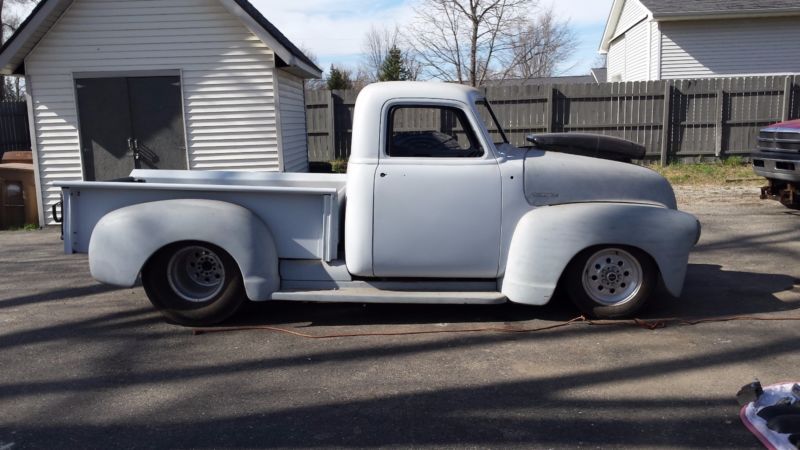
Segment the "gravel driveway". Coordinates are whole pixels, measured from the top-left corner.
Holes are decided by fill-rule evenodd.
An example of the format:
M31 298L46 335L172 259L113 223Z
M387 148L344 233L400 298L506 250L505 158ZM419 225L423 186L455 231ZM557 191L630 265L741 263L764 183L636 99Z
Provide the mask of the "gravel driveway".
M718 448L753 448L759 445L739 421L735 395L739 387L757 377L765 383L800 379L798 321L728 321L686 326L673 323L654 331L628 325L574 325L533 333L464 333L313 339L260 330L194 335L188 329L165 323L153 312L141 289L116 289L96 284L89 276L85 255L63 256L57 231L0 233L0 267L4 276L0 293L0 449L53 448L174 447L178 448L321 447ZM757 188L678 188L682 208L699 216L705 233L692 257L684 295L677 300L663 295L642 315L642 319L754 316L765 318L800 318L800 213L757 198ZM315 335L338 333L386 333L490 327L536 328L559 324L579 314L565 302L545 307L501 306L423 306L266 303L248 307L232 324L275 326Z

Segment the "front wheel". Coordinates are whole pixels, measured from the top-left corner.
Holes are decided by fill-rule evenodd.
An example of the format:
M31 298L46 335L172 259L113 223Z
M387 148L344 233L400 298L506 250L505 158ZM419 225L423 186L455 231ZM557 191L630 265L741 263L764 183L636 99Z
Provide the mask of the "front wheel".
M568 266L565 273L566 290L570 298L581 311L591 317L604 319L630 316L641 308L651 295L657 282L657 267L650 256L638 249L625 246L601 246L587 249L577 255Z
M167 318L181 325L194 326L210 325L221 322L233 315L242 304L244 299L242 278L238 266L229 254L215 245L202 242L180 242L168 246L158 251L146 264L142 271L142 282L146 293L152 304Z

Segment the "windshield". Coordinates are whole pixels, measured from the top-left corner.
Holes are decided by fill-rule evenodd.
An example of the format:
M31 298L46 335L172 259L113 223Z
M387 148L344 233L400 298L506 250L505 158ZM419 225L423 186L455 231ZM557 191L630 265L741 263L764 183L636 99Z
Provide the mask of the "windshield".
M500 125L488 101L484 100L478 100L476 104L477 109L487 129L495 142L493 142L497 145L509 142L504 131Z

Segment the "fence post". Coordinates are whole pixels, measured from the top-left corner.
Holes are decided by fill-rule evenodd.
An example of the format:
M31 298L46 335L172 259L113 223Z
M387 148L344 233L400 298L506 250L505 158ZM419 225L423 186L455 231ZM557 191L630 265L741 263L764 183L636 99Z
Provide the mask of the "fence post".
M335 147L335 106L333 94L333 90L328 90L327 103L328 134L327 138L328 142L328 153L331 159L334 159L336 154Z
M787 121L791 119L792 99L793 87L793 76L786 76L784 83L783 101L782 116L782 121Z
M723 139L725 123L724 114L726 95L726 91L719 87L716 92L717 104L715 126L716 131L715 140L715 157L722 157L723 145Z
M554 85L547 85L546 109L545 110L546 115L545 119L546 131L548 133L552 133L554 128L553 124L555 115L554 108L555 110L554 92L555 88Z
M672 120L672 103L673 85L671 80L667 80L665 83L664 92L664 99L662 125L661 148L660 162L663 167L669 164L669 152L671 135L670 131Z

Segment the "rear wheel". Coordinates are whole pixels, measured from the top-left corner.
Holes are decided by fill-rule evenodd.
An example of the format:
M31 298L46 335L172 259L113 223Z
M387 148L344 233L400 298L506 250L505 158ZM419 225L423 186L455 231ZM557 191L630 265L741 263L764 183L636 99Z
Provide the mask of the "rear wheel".
M640 250L624 246L602 246L588 249L578 254L568 266L565 273L566 291L576 306L589 316L597 318L616 318L630 316L641 308L651 295L657 282L657 268L651 257Z
M182 242L169 245L156 253L147 263L142 271L142 282L146 293L152 304L167 318L179 324L191 326L209 325L221 322L233 315L243 303L243 284L238 266L229 254L215 245L202 242Z

